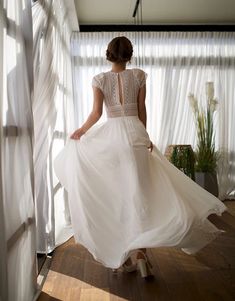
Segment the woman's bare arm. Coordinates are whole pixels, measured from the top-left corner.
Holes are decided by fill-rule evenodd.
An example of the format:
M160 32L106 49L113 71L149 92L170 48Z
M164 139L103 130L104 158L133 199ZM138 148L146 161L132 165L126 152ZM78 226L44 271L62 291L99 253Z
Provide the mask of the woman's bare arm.
M104 97L102 92L99 88L93 87L93 93L94 99L92 112L91 112L86 121L82 126L82 127L76 130L70 137L72 139L76 139L74 140L80 139L81 136L91 127L99 120L102 115L103 105L103 99Z
M144 86L140 88L138 95L138 114L139 118L144 125L146 129L147 116L145 103L146 93L146 85L144 85Z
M147 118L146 107L145 103L146 93L146 85L144 85L144 86L140 88L138 96L138 114L139 118L146 128ZM153 145L151 141L149 147L149 149L151 153L153 149Z

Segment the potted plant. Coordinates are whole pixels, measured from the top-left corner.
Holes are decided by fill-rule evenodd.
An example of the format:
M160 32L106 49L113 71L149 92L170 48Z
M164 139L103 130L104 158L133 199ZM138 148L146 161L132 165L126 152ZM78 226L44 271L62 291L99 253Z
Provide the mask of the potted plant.
M215 150L215 143L214 120L214 113L219 102L214 98L214 87L213 82L207 82L206 85L206 107L199 106L196 98L193 94L189 94L188 98L194 114L196 124L197 136L197 145L195 153L195 181L201 186L216 196L218 196L218 186L216 170L217 166L218 154Z
M166 150L165 156L167 157L169 161L185 174L193 180L195 180L195 176L194 167L195 162L194 153L192 148L191 145L169 145Z

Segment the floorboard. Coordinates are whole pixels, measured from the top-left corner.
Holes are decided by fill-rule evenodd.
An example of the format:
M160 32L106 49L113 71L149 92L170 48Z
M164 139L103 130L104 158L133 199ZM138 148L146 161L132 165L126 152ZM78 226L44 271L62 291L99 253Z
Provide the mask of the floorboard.
M226 231L210 244L195 255L187 255L180 250L175 248L163 248L149 249L148 253L153 265L154 280L147 282L142 279L138 273L131 273L119 272L115 274L109 269L96 262L85 248L75 243L73 238L68 241L64 244L56 249L53 255L51 267L38 300L45 301L61 300L66 301L122 301L126 300L137 301L235 301L235 228L234 201L225 204L232 208L231 211L225 213L220 217L213 215L208 218L217 226Z

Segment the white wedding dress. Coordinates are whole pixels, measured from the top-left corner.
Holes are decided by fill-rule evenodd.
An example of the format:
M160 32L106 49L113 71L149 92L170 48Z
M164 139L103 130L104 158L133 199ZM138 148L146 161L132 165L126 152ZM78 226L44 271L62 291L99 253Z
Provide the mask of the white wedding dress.
M67 144L55 159L54 168L58 179L68 192L71 217L75 241L85 246L97 261L110 268L118 268L127 258L131 251L139 248L172 247L180 248L188 254L193 254L202 248L224 231L219 229L206 218L213 213L221 215L227 208L222 202L199 186L170 163L154 145L152 153L147 148L150 144L149 137L142 122L138 119L137 98L139 90L145 83L146 74L141 69L128 69L119 73L111 72L102 73L95 76L92 83L103 92L108 119L105 123L91 127L79 140L68 139ZM122 95L123 103L119 100Z

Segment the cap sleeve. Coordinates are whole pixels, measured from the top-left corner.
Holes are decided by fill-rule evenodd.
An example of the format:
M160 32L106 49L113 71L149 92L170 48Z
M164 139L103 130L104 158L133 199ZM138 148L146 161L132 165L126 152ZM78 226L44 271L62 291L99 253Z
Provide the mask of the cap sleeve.
M146 84L147 72L146 74L143 70L139 69L134 69L133 72L134 70L134 75L136 78L140 89L142 87Z
M104 74L102 73L100 74L99 74L93 77L92 82L92 86L95 87L99 88L102 92L103 88L103 82Z

